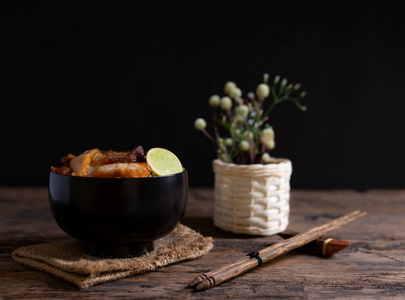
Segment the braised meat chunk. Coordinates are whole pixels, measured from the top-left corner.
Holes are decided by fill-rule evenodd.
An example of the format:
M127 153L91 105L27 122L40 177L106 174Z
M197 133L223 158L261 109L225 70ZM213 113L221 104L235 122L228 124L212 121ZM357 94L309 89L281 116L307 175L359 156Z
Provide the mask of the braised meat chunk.
M100 166L93 170L91 177L106 178L129 178L148 177L151 173L151 168L145 163L115 163L113 164L109 164Z

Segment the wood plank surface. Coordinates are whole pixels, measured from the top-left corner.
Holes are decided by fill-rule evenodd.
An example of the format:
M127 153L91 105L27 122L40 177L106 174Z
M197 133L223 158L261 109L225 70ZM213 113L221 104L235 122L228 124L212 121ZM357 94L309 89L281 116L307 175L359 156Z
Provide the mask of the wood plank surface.
M330 234L334 238L350 241L351 245L342 251L328 258L303 253L295 250L209 290L198 292L186 287L195 277L242 258L249 252L261 249L282 240L279 236L264 237L230 234L213 226L213 188L190 188L188 208L182 223L205 235L214 237L214 247L212 251L199 259L165 267L153 272L79 290L72 284L50 275L27 267L12 260L10 252L22 246L67 239L67 235L59 229L51 214L48 202L47 188L2 188L0 190L0 299L32 298L41 299L75 298L94 299L126 298L131 299L225 299L262 299L275 298L298 299L405 299L405 190L371 190L364 192L349 190L293 190L291 194L290 230L302 232L358 209L367 211L368 215Z

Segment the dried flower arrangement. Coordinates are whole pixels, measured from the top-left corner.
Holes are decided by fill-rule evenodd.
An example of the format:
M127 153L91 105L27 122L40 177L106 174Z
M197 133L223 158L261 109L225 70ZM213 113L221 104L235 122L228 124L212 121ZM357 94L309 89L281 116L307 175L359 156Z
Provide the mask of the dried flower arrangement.
M251 92L243 99L242 92L234 82L230 81L225 84L224 90L225 96L214 95L209 98L209 104L213 109L213 122L215 134L214 137L205 130L207 123L203 118L197 118L194 123L195 128L202 131L216 146L218 154L218 159L226 163L245 164L266 164L271 162L270 152L275 146L275 136L273 128L267 123L269 119L269 115L278 104L285 101L293 102L300 110L304 111L308 109L300 103L300 100L306 96L306 91L299 92L301 84L288 84L286 77L280 81L280 76L275 76L273 81L269 85L269 74L264 74L262 83L257 86L255 94Z

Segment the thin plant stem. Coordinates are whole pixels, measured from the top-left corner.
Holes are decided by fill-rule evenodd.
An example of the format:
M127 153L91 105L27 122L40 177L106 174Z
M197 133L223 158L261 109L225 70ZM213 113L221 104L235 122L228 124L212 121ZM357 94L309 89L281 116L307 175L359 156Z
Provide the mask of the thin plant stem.
M217 109L218 108L214 107L213 112L213 117L214 129L215 135L217 142L219 139L219 133L217 123Z
M210 140L215 144L218 146L218 142L204 129L202 129L202 131L206 136L209 140Z

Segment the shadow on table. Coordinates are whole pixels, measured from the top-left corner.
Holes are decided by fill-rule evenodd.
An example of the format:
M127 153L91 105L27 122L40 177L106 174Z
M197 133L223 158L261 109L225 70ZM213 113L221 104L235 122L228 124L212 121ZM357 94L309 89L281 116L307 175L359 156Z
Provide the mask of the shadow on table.
M205 236L212 236L213 238L234 239L251 239L256 238L261 236L248 235L244 234L237 234L230 232L225 231L215 226L212 218L202 217L189 217L185 216L181 223L189 227Z

